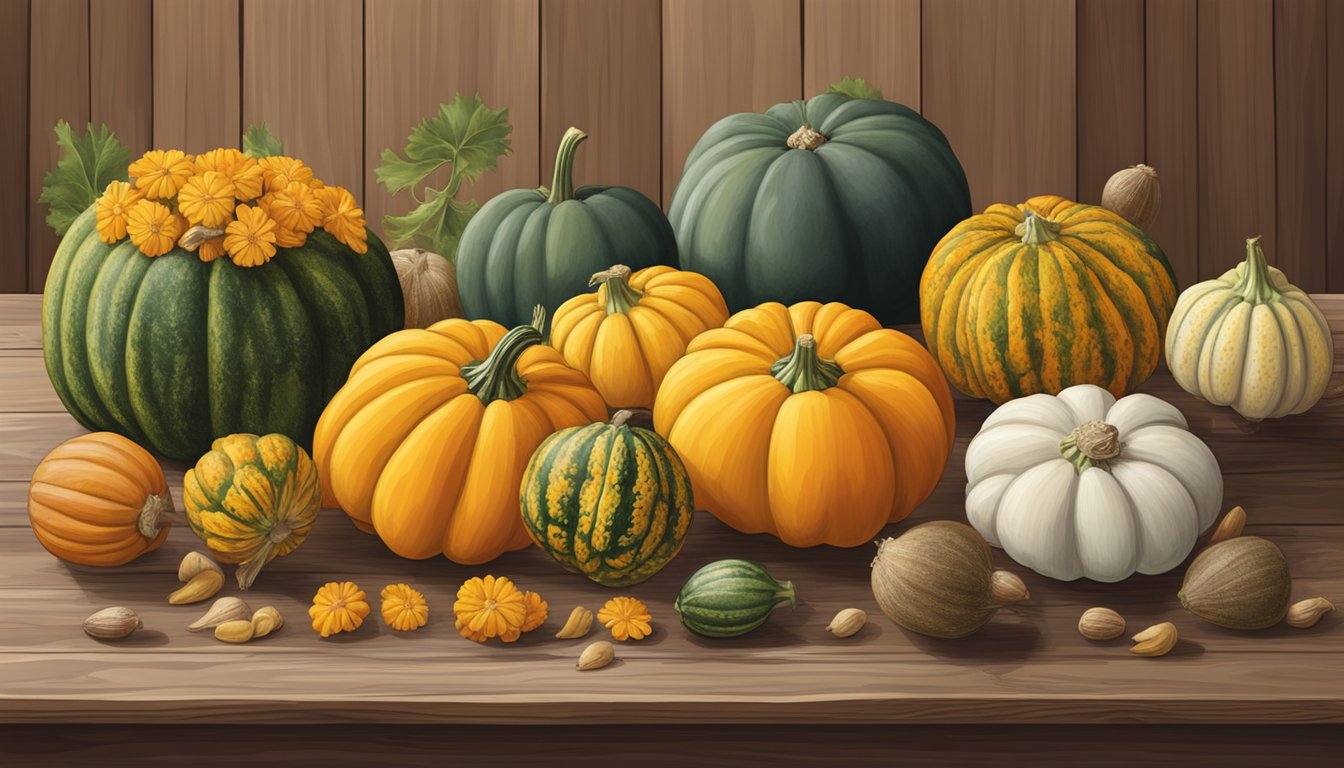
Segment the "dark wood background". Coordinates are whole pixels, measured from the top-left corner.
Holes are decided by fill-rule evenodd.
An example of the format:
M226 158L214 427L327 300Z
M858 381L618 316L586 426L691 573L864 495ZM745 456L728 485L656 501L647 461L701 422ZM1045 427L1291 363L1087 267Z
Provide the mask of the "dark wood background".
M919 109L947 133L968 171L976 207L1050 192L1097 202L1104 180L1117 168L1146 160L1162 173L1165 207L1152 232L1170 256L1182 285L1219 273L1241 259L1243 237L1261 233L1271 259L1308 291L1344 291L1344 52L1330 53L1328 41L1344 42L1344 2L1331 0L423 0L0 0L0 224L7 246L0 254L0 291L41 291L55 242L35 197L56 153L51 129L56 120L107 122L137 153L152 145L197 151L236 142L244 125L264 120L325 178L350 187L364 202L376 229L382 213L405 211L409 198L391 199L374 183L373 168L383 147L400 147L411 126L456 92L480 91L488 103L511 108L515 153L471 191L479 197L548 180L554 143L570 123L593 135L580 154L579 181L630 184L666 205L687 152L708 125L723 115L814 94L843 75L865 76L889 97Z

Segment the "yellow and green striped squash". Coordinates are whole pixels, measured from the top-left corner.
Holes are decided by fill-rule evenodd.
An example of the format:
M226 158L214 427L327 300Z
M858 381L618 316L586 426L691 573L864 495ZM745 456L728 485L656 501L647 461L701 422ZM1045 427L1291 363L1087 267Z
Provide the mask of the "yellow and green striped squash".
M1055 394L1077 384L1097 384L1119 398L1145 381L1158 364L1167 323L1176 301L1175 277L1162 250L1142 231L1109 210L1050 195L1034 197L1020 206L997 204L955 226L936 247L924 271L919 289L924 340L950 382L964 394L1000 403L1035 393Z
M638 584L660 571L680 550L688 533L694 509L691 483L681 460L665 439L653 431L626 425L631 412L619 410L611 422L559 430L544 441L533 455L522 480L520 499L524 523L533 541L566 568L583 574L596 583L616 587Z
M185 473L183 498L189 525L222 562L238 563L237 579L241 589L248 589L263 566L270 560L293 552L307 537L317 517L321 495L315 465L303 448L284 435L234 434L214 440L211 450Z

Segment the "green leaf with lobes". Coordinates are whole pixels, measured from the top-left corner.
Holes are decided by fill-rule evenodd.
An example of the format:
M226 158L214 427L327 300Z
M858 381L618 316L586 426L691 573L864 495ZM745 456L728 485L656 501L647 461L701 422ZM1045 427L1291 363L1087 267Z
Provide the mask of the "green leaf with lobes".
M458 244L468 222L479 207L474 199L461 204L448 191L440 192L431 189L427 191L429 198L406 216L385 216L383 222L387 236L400 245L409 245L440 254L454 263Z
M245 155L256 158L279 156L284 153L283 142L271 133L264 122L249 127L242 137L242 150Z
M866 83L864 79L846 76L840 82L830 85L827 91L829 93L838 93L856 99L883 100L883 95L880 90Z
M60 119L54 129L61 154L55 169L45 175L38 202L47 204L49 209L46 222L59 236L63 236L76 218L93 204L111 181L128 181L129 151L104 124L96 128L90 123L85 134L80 137L66 121Z

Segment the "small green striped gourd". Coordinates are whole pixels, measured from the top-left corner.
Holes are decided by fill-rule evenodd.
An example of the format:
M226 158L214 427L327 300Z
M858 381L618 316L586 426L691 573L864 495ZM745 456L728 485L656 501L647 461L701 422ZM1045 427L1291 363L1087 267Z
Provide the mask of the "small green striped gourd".
M598 583L615 588L640 583L658 572L679 552L687 536L694 511L691 483L682 462L665 439L653 431L626 425L630 411L618 411L609 424L603 422L560 430L545 440L533 454L522 480L520 499L524 524L534 542L560 564Z
M714 638L735 637L754 630L764 623L775 608L786 602L796 606L796 590L791 582L778 582L758 563L737 559L726 559L713 562L701 568L686 581L673 604L684 625L696 634Z

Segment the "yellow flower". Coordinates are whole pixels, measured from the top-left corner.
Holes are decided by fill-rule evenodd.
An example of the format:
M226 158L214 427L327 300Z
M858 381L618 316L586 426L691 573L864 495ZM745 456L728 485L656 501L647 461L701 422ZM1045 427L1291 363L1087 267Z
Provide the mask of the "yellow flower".
M385 622L395 630L402 631L412 631L427 624L429 610L423 594L406 584L387 585L381 592L382 601L381 613Z
M198 172L216 171L225 175L233 186L235 198L244 201L249 201L261 195L264 185L264 173L256 159L248 156L233 148L219 148L197 156L195 164Z
M237 219L226 226L225 231L224 246L234 264L244 267L252 267L266 263L276 252L275 222L268 217L263 208L241 204L236 207Z
M179 234L173 212L166 206L153 200L141 199L131 207L127 218L126 229L132 241L145 256L156 257L162 255L172 250Z
M296 181L291 183L282 190L274 191L267 209L268 213L280 226L295 232L309 233L324 222L324 205L316 196L311 188L304 184Z
M597 619L611 630L613 637L620 642L629 639L640 640L652 633L651 616L645 604L634 598L622 596L609 600L598 613Z
M219 236L206 241L201 244L197 251L198 258L203 262L209 263L226 254L226 250L224 246L224 236Z
M235 189L227 176L217 171L205 171L188 179L179 192L178 205L180 210L192 224L198 224L215 229L223 227L233 215Z
M548 603L537 593L529 591L523 594L525 614L521 628L521 632L529 632L536 629L542 625L548 616Z
M97 230L102 241L111 244L127 236L128 211L144 196L128 182L112 181L97 202L95 214Z
M524 622L525 610L523 595L508 578L488 575L483 579L477 576L467 580L458 591L457 598L453 608L456 619L455 624L463 636L481 643L492 637L500 637L507 642L510 635L516 640L516 634Z
M313 179L312 169L307 166L300 160L285 156L259 158L258 162L262 170L266 189L272 191L286 190L290 183L295 181L306 184Z
M358 207L351 193L343 187L329 186L313 191L323 205L323 229L360 255L367 252L366 234L366 225L363 210Z
M165 199L174 197L180 188L195 172L192 158L179 150L150 150L129 166L129 173L136 181L136 185L149 199Z
M359 628L370 612L365 592L352 582L329 582L319 589L313 599L309 612L313 629L325 638L337 633L353 631Z

